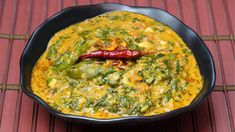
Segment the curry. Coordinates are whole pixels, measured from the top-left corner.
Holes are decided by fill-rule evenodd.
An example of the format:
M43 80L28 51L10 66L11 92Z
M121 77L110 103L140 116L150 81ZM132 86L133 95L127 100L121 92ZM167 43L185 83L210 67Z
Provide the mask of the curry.
M191 50L186 45L183 41L170 27L144 15L123 11L115 11L98 16L70 26L56 33L49 42L46 50L34 66L31 78L31 86L34 93L40 97L54 109L62 113L97 118L112 118L128 116L149 116L163 113L189 105L199 93L203 84L203 79ZM106 53L106 58L98 56L88 57L83 57L93 53L102 53ZM140 53L137 57L126 57L137 51ZM123 52L122 57L115 56L117 52ZM107 56L112 53L115 57Z

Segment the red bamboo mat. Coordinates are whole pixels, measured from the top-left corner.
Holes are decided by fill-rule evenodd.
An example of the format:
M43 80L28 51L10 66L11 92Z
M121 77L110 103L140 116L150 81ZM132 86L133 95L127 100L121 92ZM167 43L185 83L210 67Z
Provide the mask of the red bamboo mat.
M235 118L235 31L235 0L105 0L47 0L0 0L0 132L49 132L53 131L58 132L70 131L68 132L99 131L134 131L179 132L235 132ZM213 55L216 67L217 78L215 90L200 107L194 110L166 120L142 126L118 127L83 126L62 120L51 115L31 99L22 93L19 87L19 59L22 51L27 41L27 36L44 20L60 10L69 6L90 4L103 3L103 2L120 3L133 6L157 7L167 11L173 14L184 22L196 31L202 36Z

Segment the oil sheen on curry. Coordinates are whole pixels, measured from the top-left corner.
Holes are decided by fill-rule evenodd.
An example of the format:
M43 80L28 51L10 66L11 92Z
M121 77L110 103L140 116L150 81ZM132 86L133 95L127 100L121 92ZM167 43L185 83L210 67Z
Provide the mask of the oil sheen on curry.
M149 116L163 113L189 105L201 90L203 82L198 66L191 51L177 34L169 27L153 19L143 15L124 11L115 11L98 16L70 26L56 33L49 42L46 50L37 62L33 69L31 82L31 86L34 93L40 97L54 109L62 113L97 118L112 118L128 116Z

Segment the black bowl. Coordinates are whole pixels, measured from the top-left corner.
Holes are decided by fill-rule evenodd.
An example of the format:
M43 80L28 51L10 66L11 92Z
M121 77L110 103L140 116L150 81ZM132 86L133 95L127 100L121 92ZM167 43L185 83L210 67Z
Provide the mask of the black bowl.
M29 40L27 45L24 50L21 57L20 64L20 84L22 89L25 94L32 98L37 102L44 107L51 113L56 116L66 119L74 121L85 124L126 124L136 124L146 122L151 122L160 120L168 118L187 111L191 110L195 108L205 100L208 95L213 89L215 82L215 72L214 63L210 52L204 43L198 35L190 28L178 19L172 15L160 9L153 8L135 7L131 7L123 5L117 4L99 4L97 5L91 5L79 6L67 8L61 11L50 18L44 22L34 31ZM143 14L153 18L169 26L176 31L177 34L182 38L187 45L192 51L194 55L199 66L200 71L204 78L203 88L193 102L188 106L165 113L159 115L144 117L145 116L126 117L110 119L99 119L87 117L64 114L60 112L56 111L52 108L45 102L39 97L32 92L31 87L31 73L34 66L37 61L42 54L44 52L51 37L57 32L72 24L74 24L98 15L115 10L123 10Z

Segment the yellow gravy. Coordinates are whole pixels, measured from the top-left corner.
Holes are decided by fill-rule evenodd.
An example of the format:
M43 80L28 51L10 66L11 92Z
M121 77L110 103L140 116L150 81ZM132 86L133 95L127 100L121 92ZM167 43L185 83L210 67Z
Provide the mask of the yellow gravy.
M31 82L31 86L34 93L40 97L54 109L63 113L98 118L111 118L127 116L146 116L155 115L166 112L189 105L202 88L203 80L194 57L191 51L177 34L169 27L153 19L143 15L124 11L115 11L98 16L70 26L56 33L49 42L46 50L37 62L33 69ZM98 50L114 50L119 49L137 50L150 53L135 59L127 60L97 59L93 58L89 59L80 60L79 56L83 54Z

